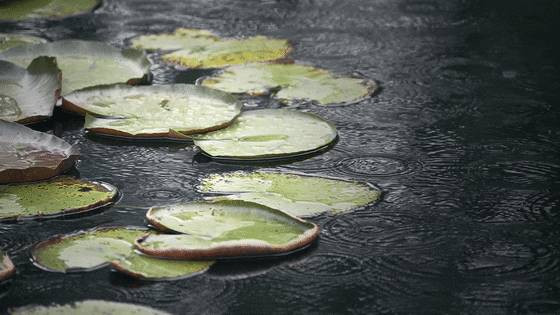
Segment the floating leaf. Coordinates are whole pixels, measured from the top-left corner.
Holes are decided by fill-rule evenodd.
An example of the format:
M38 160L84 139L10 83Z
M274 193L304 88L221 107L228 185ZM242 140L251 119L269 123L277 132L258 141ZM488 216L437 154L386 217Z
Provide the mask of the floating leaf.
M171 314L144 306L125 303L121 303L98 300L85 300L82 301L64 305L38 306L27 306L14 309L10 311L10 314L15 315L81 315L119 314L120 315L169 315Z
M229 67L213 77L208 77L201 80L202 85L232 93L245 93L253 95L261 95L273 92L274 97L285 103L291 103L298 100L313 101L321 105L355 103L371 95L377 88L376 82L369 80L347 77L338 77L325 70L299 64L247 64Z
M42 56L33 60L29 66L25 69L9 62L0 60L0 119L7 121L13 121L24 124L33 123L47 119L52 116L53 110L60 93L61 87L61 73L57 66L56 58Z
M58 66L63 72L62 95L65 95L75 90L98 85L118 83L129 83L134 84L146 80L149 76L150 63L143 52L132 49L120 50L101 42L74 40L65 40L48 43L16 47L0 53L0 59L8 60L21 66L25 66L33 59L42 55L57 57Z
M302 174L271 172L245 172L240 171L229 173L208 175L202 179L198 189L204 193L228 194L211 198L216 199L243 200L262 204L272 208L279 209L294 216L305 217L317 215L325 212L340 213L372 203L379 199L381 192L369 184L360 182L314 176Z
M32 257L36 265L42 269L49 271L66 273L71 272L92 271L111 264L114 269L134 277L150 280L165 280L182 278L203 272L208 269L212 262L174 261L141 256L133 251L133 244L136 239L145 234L148 230L128 227L110 227L89 230L67 235L58 236L37 244L32 250Z
M82 114L89 113L97 116L88 115L86 119L85 128L94 133L114 136L144 138L175 138L184 139L190 134L215 130L225 127L230 124L240 113L241 105L234 96L223 92L198 86L183 84L174 84L170 85L140 86L117 85L86 89L71 93L63 97L63 108Z
M49 178L62 173L72 167L79 156L78 149L61 139L49 134L36 131L16 123L0 121L0 184L30 181L35 181Z
M225 200L210 202L198 202L151 208L146 216L151 225L161 229L190 234L170 235L171 234L147 235L136 241L136 245L139 250L153 256L183 259L212 259L216 258L286 254L305 247L314 241L319 236L319 229L316 225L291 216L283 212L259 204L241 201L234 201Z
M16 34L0 33L0 52L15 47L25 45L45 43L46 40L38 37L22 34ZM1 3L0 6L1 8Z
M28 19L44 18L53 19L61 18L89 12L96 8L101 2L101 0L24 0L6 1L0 1L0 20L9 21L18 21Z
M15 274L15 267L12 262L8 255L2 252L4 251L0 250L0 281L6 280Z
M336 128L328 122L313 114L284 109L264 109L244 112L227 128L194 137L195 144L210 156L219 159L257 160L261 159L298 156L326 148L337 138Z
M144 35L131 40L134 48L153 50L158 49L175 51L162 55L162 61L190 68L220 68L230 65L243 64L251 62L260 62L271 61L285 58L292 49L287 40L270 38L263 36L257 36L240 39L230 38L222 38L211 32L204 30L179 28L173 34Z
M0 185L0 221L33 218L49 218L72 214L87 212L112 204L117 196L117 189L113 186L106 183L86 181L69 177L60 177L52 180L27 184L7 185Z

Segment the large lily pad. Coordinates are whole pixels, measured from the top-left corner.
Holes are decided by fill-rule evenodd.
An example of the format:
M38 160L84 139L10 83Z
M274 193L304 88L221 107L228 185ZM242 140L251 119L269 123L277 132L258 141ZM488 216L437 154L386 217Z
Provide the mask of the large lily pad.
M174 231L188 234L173 235L169 234L147 235L136 241L136 245L139 250L152 256L186 259L211 259L218 258L286 254L305 247L314 241L319 236L319 229L316 225L291 216L281 211L251 202L223 200L210 202L198 202L151 208L146 216L150 224L160 229Z
M85 300L83 301L62 305L40 306L29 306L17 308L10 311L10 314L15 315L98 315L107 314L130 315L169 315L171 314L144 306L125 303L121 303L99 300Z
M187 138L186 135L220 129L230 124L240 114L241 105L234 96L227 93L194 85L180 84L170 85L140 86L116 85L81 90L64 96L63 107L68 110L81 114L90 113L86 119L85 128L94 133L117 136L143 138Z
M223 194L211 199L245 200L265 205L269 207L282 210L292 215L300 217L307 217L317 215L325 212L340 213L366 205L379 199L381 192L370 184L352 181L301 174L272 172L245 172L239 171L225 174L212 174L203 178L198 188L202 193Z
M202 85L232 93L245 93L253 95L267 94L272 92L274 97L285 103L290 103L301 100L312 101L321 105L338 104L348 104L355 103L371 95L378 88L374 81L348 77L338 77L325 70L300 64L247 64L229 67L213 77L207 77L200 81Z
M0 20L9 21L16 21L29 19L44 18L53 19L62 18L79 14L90 12L100 4L101 0L8 0L6 1L0 1Z
M49 178L64 172L73 166L79 156L78 149L59 138L49 134L36 131L16 123L0 121L0 184L30 181L35 181Z
M33 59L42 55L57 57L58 66L63 72L62 95L65 95L75 90L98 85L118 83L128 83L135 84L148 79L150 63L142 51L132 49L120 50L101 42L74 40L65 40L48 43L16 47L0 53L0 59L8 60L21 66L25 66Z
M147 233L146 229L119 227L112 227L108 228L102 228L79 232L75 234L58 236L40 243L35 246L32 251L32 257L36 265L42 269L49 271L66 273L71 272L92 271L111 264L115 270L122 272L134 277L150 280L163 280L183 278L205 271L214 262L173 261L141 256L133 251L133 244L136 239Z
M12 262L8 255L6 255L1 249L0 252L0 281L6 280L7 279L11 277L15 272L15 267Z
M240 39L232 38L222 38L211 32L204 30L179 28L172 34L147 35L139 36L131 41L134 48L153 50L160 49L174 51L161 56L164 62L175 64L190 68L221 68L230 65L244 64L251 62L260 62L271 61L285 58L292 49L287 40L270 38L263 36L257 36Z
M0 52L15 47L24 45L28 45L44 43L47 41L45 39L33 36L22 34L16 34L0 33Z
M244 112L227 128L194 137L195 144L207 154L217 159L250 160L260 160L270 158L287 158L309 153L326 148L337 138L336 128L330 123L315 115L287 109L264 109Z
M56 58L42 56L33 60L26 70L10 62L0 60L0 119L7 121L13 121L24 124L33 123L47 119L52 115L55 104L59 97L61 89L61 73L57 66Z
M116 188L110 184L98 182L94 182L67 177L60 177L49 181L37 182L28 184L6 185L0 185L0 221L34 218L49 218L90 211L107 206L113 203L118 193Z

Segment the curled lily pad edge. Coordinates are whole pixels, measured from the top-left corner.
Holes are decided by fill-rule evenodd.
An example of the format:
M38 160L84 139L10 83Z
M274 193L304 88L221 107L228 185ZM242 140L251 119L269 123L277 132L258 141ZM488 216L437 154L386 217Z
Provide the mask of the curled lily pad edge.
M6 253L1 254L3 253L0 252L0 260L1 258L0 264L2 264L2 268L0 268L0 282L7 280L13 276L16 272L16 270L15 266L9 257Z

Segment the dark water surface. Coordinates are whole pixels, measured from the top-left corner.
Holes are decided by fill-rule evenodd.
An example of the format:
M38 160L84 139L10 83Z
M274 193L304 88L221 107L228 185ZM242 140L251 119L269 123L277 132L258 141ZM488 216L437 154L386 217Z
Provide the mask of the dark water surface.
M43 272L29 262L29 246L52 235L103 225L144 225L144 213L149 206L198 198L193 188L200 176L212 172L259 168L254 166L225 165L198 158L192 146L179 144L151 145L113 142L85 137L80 118L57 113L53 122L38 127L52 131L81 148L82 157L77 169L81 177L114 183L124 194L119 204L98 214L72 219L0 225L1 247L9 252L18 268L17 277L0 286L0 310L32 303L61 303L90 298L141 303L180 314L262 313L267 314L345 313L430 314L459 313L471 314L560 313L560 41L560 1L375 0L347 1L225 1L126 1L108 0L95 13L54 22L41 21L0 24L0 32L22 31L54 40L72 38L99 40L125 47L131 37L141 34L170 31L177 27L207 28L232 37L262 34L290 39L295 44L294 59L344 73L356 73L378 80L384 88L376 97L353 106L324 108L303 104L299 108L318 113L338 126L341 141L330 151L303 161L271 166L278 170L292 170L364 180L378 184L385 192L382 202L346 215L314 218L322 228L322 236L316 247L285 259L217 264L210 272L186 280L167 282L138 282L105 269L89 273L66 275ZM155 83L192 82L205 72L183 72L161 65L154 65ZM278 105L264 98L248 100L250 106L273 107Z

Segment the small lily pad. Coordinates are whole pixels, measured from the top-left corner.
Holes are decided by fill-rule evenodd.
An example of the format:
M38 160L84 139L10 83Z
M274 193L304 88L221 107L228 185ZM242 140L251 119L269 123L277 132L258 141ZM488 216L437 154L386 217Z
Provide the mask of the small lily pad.
M270 38L263 36L255 36L241 39L233 38L223 38L209 31L204 30L179 28L173 34L144 35L133 39L132 44L134 48L153 50L160 49L173 51L162 56L162 61L190 68L222 68L229 65L245 64L251 62L260 62L271 61L285 58L292 49L287 40Z
M349 104L358 102L374 93L378 87L374 81L348 77L339 77L334 75L326 70L299 64L248 64L229 67L214 76L201 79L201 85L232 93L244 93L252 95L260 95L272 93L275 98L285 103L291 103L302 100L315 102L320 105L340 104Z
M228 127L217 131L199 135L193 137L196 145L207 154L217 159L236 160L260 160L272 158L287 158L311 153L328 147L337 137L337 130L332 124L313 114L285 109L264 109L244 112Z
M135 240L148 232L146 229L127 227L110 227L89 230L67 235L58 236L39 243L32 250L32 259L38 267L44 270L63 273L91 271L110 265L116 270L137 278L148 280L170 280L184 278L206 271L213 262L174 261L143 256L134 252L133 245Z
M41 18L53 19L57 19L75 15L89 12L96 8L101 2L101 0L24 0L17 0L15 1L9 0L7 1L0 1L0 21L16 21Z
M223 200L210 202L196 202L151 208L146 216L150 224L162 230L170 230L186 234L173 235L169 234L147 235L137 240L136 247L141 251L152 256L182 259L213 259L217 258L287 254L307 246L319 236L319 229L316 225L291 216L281 211L251 202Z
M107 84L122 83L134 84L148 80L150 63L142 51L131 49L121 50L100 42L75 40L64 40L54 42L16 47L0 53L0 59L4 59L25 67L32 59L43 55L55 57L63 74L62 91L62 96L82 88Z
M49 134L36 131L16 123L10 122L0 121L0 164L0 184L40 180L52 177L60 174L72 167L79 156L78 149L59 138Z
M63 108L81 114L89 114L86 119L85 128L93 133L131 138L172 138L185 139L190 134L216 130L227 126L241 113L241 105L237 98L227 93L194 85L180 84L170 85L139 86L117 85L86 89L71 93L63 97Z
M11 315L85 315L117 314L122 315L169 315L171 314L144 306L125 303L121 303L99 300L85 300L83 301L62 305L40 306L26 306L10 310Z
M0 52L15 47L24 45L28 45L44 43L47 41L45 39L33 36L22 34L16 34L0 33Z
M360 182L314 176L302 174L271 172L247 172L239 171L225 174L212 174L204 177L197 189L203 193L226 194L210 198L216 199L243 200L262 204L275 209L281 209L285 212L298 217L308 217L327 212L334 213L342 213L375 202L380 198L381 192L370 184Z
M0 60L0 119L7 121L13 121L24 124L33 123L47 119L52 116L54 107L59 97L61 89L61 73L57 66L56 58L42 56L33 60L26 70L10 62Z
M15 274L15 267L12 262L8 255L2 252L4 251L0 250L0 281L6 280Z
M0 185L0 222L10 220L36 218L50 218L72 214L81 213L107 206L113 203L118 193L116 187L106 183L94 182L67 177L60 177L52 180L27 184L5 185Z

